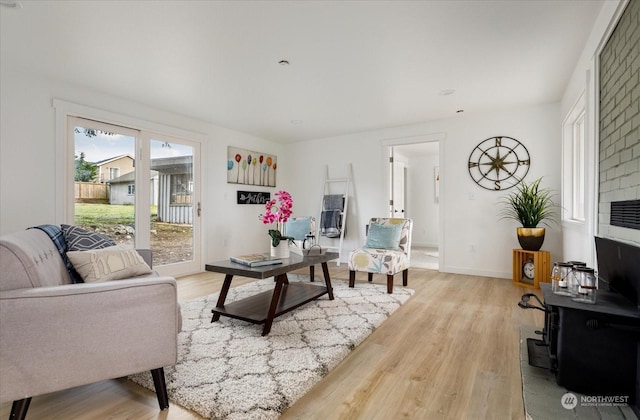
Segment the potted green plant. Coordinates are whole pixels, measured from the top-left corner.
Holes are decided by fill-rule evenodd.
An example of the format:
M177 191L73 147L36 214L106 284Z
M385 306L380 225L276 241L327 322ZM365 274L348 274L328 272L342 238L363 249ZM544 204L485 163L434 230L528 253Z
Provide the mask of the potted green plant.
M504 208L501 212L502 218L513 219L521 223L521 227L517 228L517 234L519 242L523 250L538 251L542 246L546 231L544 227L537 226L541 223L550 226L547 222L556 223L556 210L557 206L553 200L553 194L552 190L540 186L542 177L529 184L522 181L516 185L515 191L507 195L504 202Z

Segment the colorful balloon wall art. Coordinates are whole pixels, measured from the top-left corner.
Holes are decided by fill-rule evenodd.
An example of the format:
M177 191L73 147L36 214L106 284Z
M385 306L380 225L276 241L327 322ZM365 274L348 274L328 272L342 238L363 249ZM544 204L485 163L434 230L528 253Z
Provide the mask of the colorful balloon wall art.
M227 167L227 182L230 183L261 186L276 187L277 157L274 155L228 146Z

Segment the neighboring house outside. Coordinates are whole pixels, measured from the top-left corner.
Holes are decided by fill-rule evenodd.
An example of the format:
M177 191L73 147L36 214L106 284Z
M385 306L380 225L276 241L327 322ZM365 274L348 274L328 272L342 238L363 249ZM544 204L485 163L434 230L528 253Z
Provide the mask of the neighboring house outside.
M171 223L190 224L193 222L193 205L192 201L193 185L193 156L181 156L177 157L151 159L151 169L158 171L158 220Z
M193 182L193 161L192 156L182 156L180 157L160 158L151 160L150 188L151 194L150 200L152 205L157 205L158 221L183 224L191 224L193 220L193 206L192 202ZM110 204L135 204L135 171L133 171L107 182L110 186Z
M135 170L126 174L106 182L110 185L109 204L118 205L131 205L135 204ZM158 172L152 170L150 179L151 185L151 205L158 205Z
M98 173L96 182L104 183L134 171L134 158L130 155L127 154L107 159L94 163L98 169Z

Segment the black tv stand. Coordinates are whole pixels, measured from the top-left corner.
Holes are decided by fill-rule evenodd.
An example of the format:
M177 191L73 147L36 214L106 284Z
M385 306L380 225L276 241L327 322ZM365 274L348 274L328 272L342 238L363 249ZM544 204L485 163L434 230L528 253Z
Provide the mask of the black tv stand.
M545 308L545 341L549 356L550 370L555 373L557 384L570 390L588 395L627 396L636 413L638 404L636 396L640 335L640 313L637 306L619 294L605 290L598 290L597 304L588 304L575 302L569 297L553 294L549 284L541 284Z

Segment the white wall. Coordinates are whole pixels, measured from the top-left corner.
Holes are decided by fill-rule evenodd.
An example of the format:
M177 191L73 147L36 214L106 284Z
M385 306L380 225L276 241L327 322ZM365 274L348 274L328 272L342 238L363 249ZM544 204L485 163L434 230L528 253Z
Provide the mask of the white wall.
M544 176L544 185L560 192L560 119L559 104L555 103L480 114L469 113L437 121L297 143L288 146L287 154L292 173L297 174L290 185L298 214L317 214L321 197L322 182L325 165L329 165L330 175L334 177L345 176L346 165L352 162L355 186L351 199L345 250L351 250L364 242L364 227L368 218L388 214L386 145L390 139L417 137L442 132L445 139L440 143L442 159L440 163L441 187L440 214L442 219L441 252L443 259L440 271L512 278L512 248L519 248L515 232L518 223L499 219L499 201L506 193L485 190L477 186L468 174L468 157L474 147L484 139L498 135L510 136L519 140L528 148L532 162L527 181ZM554 261L560 260L562 239L560 227L548 229L543 249L550 250ZM477 252L470 252L470 245L475 245Z
M197 133L202 141L203 211L203 260L223 259L232 254L250 251L266 251L268 247L267 227L258 220L258 215L264 211L261 205L236 205L236 191L257 189L275 192L273 188L259 188L226 183L227 146L231 145L278 155L279 170L278 187L286 188L290 173L283 145L260 139L246 134L109 96L102 93L3 68L0 74L1 101L0 138L0 234L15 232L35 225L61 222L62 209L57 207L56 194L60 193L61 186L56 181L56 171L60 170L56 155L55 111L52 104L54 98L104 110L155 125L164 125L173 130L186 130Z
M387 215L387 168L383 143L389 139L443 133L445 138L441 143L441 210L443 231L441 238L442 271L511 278L511 249L519 247L515 236L515 222L498 220L498 201L504 193L480 189L469 177L466 166L469 153L481 141L493 135L508 135L523 141L533 158L528 180L544 175L546 185L559 190L560 140L558 103L475 115L471 113L431 122L305 142L284 146L242 133L109 96L102 93L3 68L1 73L0 168L0 233L5 234L43 223L60 223L61 209L56 209L56 195L61 190L54 177L60 163L54 158L56 151L55 114L51 101L56 98L167 126L203 134L203 223L204 261L218 259L249 250L267 250L266 228L256 218L262 211L261 206L235 205L236 185L226 183L226 147L230 145L277 154L279 161L279 188L290 189L294 198L295 215L318 215L325 164L329 166L331 177L346 176L346 165L353 162L354 184L348 220L348 234L344 249L353 249L364 241L364 225L371 216ZM548 232L544 248L552 251L554 261L560 258L561 234L556 228ZM477 253L469 252L470 245L476 245Z

